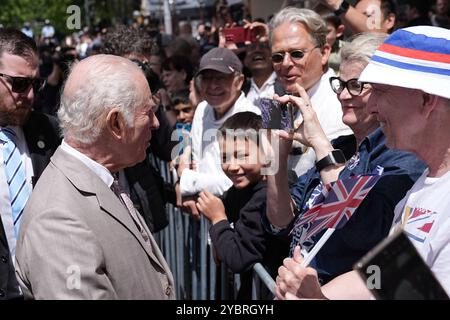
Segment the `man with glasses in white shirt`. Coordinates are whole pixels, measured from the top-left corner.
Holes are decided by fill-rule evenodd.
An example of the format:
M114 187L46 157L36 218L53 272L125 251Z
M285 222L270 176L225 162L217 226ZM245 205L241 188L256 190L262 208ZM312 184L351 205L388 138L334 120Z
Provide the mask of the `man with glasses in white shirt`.
M335 75L332 69L328 67L328 59L332 48L326 41L327 29L325 21L316 13L312 10L287 7L276 14L269 24L273 66L277 75L277 79L282 88L275 84L275 92L280 95L298 92L295 88L296 84L301 85L308 93L315 111L327 137L331 140L340 136L352 134L351 130L342 121L342 111L339 102L329 84L329 78ZM287 168L293 169L298 177L314 165L315 155L313 149L298 144L293 147ZM301 121L301 115L297 114L295 121Z

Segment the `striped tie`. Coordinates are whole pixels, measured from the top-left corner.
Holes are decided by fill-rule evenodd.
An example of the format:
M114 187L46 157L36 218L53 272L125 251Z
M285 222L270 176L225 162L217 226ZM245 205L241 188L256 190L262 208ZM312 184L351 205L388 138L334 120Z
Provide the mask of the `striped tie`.
M5 142L3 149L3 156L5 167L5 174L9 188L10 199L16 237L18 236L18 234L20 223L20 219L30 194L30 189L26 182L26 176L24 164L23 164L20 153L14 141L16 137L15 133L11 129L5 128L0 131L0 139Z

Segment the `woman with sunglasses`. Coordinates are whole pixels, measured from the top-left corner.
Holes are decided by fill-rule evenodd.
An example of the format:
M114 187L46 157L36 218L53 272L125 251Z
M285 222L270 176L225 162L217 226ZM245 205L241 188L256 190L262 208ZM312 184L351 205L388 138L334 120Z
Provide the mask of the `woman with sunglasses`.
M319 122L306 92L302 87L298 86L299 97L287 96L274 98L283 103L291 102L299 108L303 117L303 123L292 133L280 132L280 161L286 161L292 141L296 140L313 148L316 154L316 167L301 176L289 193L287 182L282 181L285 169L280 164L280 172L268 179L267 210L268 226L274 234L282 236L292 235L290 255L299 255L299 246L308 253L325 232L325 227L309 238L313 224L298 224L299 220L311 207L315 197L322 191L324 185L356 175L372 174L379 167L384 168L384 173L343 227L336 230L317 254L311 263L317 272L322 285L339 275L352 269L353 264L389 233L395 206L424 170L424 165L411 154L387 149L385 139L375 116L367 112L366 107L371 94L371 85L357 81L359 76L377 47L383 42L386 36L376 33L366 33L356 37L342 48L341 56L340 77L329 78L332 88L341 103L343 114L343 122L353 130L356 152L350 159L342 151L337 149L341 139L329 142ZM281 300L292 285L288 278L294 275L287 267L294 263L294 259L288 259L280 269L277 279L278 296Z

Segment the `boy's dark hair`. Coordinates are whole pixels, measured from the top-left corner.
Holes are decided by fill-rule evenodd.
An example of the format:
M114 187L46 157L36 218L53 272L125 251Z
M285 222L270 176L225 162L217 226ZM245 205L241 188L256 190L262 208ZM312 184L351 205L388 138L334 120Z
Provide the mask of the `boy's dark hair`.
M176 92L171 95L171 105L174 106L175 106L181 103L184 104L188 104L189 102L189 95L190 91L186 89L187 90L181 90Z
M233 115L226 120L218 130L225 134L226 130L239 130L237 129L245 130L252 129L258 131L263 127L262 121L262 117L252 112L240 112Z
M0 57L6 52L12 55L16 55L21 57L28 58L35 56L37 56L37 47L35 41L24 34L20 31L16 29L12 28L0 28Z
M254 133L258 133L261 128L263 128L262 117L252 112L241 112L233 115L225 121L219 129L218 134L224 137L227 135L227 131L234 131L238 130L241 134L249 130L250 130ZM258 134L256 134L256 141L259 145L259 138ZM245 133L242 137L246 137Z

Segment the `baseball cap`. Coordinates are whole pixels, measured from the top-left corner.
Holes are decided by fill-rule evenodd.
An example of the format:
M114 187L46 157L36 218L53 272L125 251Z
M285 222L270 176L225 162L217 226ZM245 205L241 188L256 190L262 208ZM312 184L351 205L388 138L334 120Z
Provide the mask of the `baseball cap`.
M427 93L443 97L450 99L450 30L442 28L429 26L417 26L397 30L391 34L376 51L368 64L359 77L359 81L373 83L383 84L413 89L421 90Z
M226 48L213 48L202 57L200 63L199 69L197 75L206 70L214 70L222 73L229 74L236 72L242 72L243 67L241 62L235 53L230 50Z

